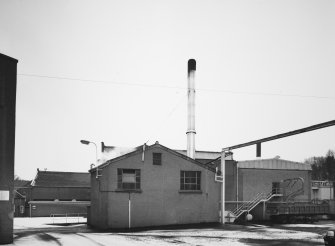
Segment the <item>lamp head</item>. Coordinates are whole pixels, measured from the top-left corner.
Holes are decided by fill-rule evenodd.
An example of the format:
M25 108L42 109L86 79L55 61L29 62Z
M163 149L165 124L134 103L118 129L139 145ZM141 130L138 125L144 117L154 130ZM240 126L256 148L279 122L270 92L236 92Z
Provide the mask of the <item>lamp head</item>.
M80 140L81 143L84 144L88 145L90 142L86 140Z

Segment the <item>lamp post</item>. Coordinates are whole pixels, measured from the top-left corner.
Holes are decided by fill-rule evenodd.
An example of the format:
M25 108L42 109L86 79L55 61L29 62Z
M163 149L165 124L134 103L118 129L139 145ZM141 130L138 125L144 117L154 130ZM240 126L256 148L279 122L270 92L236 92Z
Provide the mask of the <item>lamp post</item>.
M86 145L93 144L95 145L96 153L96 165L98 161L97 147L96 143L90 141L84 140L80 140L81 143Z

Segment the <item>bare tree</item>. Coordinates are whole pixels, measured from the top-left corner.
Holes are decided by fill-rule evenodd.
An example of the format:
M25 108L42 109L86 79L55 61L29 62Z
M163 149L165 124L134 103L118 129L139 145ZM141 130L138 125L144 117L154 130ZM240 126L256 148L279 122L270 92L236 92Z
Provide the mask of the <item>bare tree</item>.
M312 168L312 179L315 180L331 180L335 181L335 155L333 150L328 150L328 151L324 157L311 157L305 160L305 163L310 164Z

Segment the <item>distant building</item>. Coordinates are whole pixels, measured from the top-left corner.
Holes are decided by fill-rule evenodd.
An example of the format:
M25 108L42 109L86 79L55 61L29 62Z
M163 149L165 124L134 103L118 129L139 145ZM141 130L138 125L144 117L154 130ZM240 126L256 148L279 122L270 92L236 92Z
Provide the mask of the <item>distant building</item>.
M31 199L31 180L14 180L14 216L17 217L24 217L29 216L29 206L28 201L32 200Z
M334 200L334 181L319 181L313 180L312 183L312 199L315 200Z
M31 188L29 196L30 198L28 202L29 208L29 216L33 217L40 216L49 216L52 214L63 214L76 213L87 214L87 208L90 204L90 173L67 172L47 171L40 171L38 168L37 175L31 183Z

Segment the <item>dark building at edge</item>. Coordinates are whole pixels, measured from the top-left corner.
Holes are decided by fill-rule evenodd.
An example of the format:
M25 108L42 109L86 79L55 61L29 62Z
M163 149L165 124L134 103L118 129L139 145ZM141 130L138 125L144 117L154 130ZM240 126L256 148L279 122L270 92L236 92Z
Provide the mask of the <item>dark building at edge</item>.
M14 182L14 161L15 139L15 112L16 102L17 66L18 60L15 59L2 54L0 54L0 244L8 244L13 242L13 228L14 200L13 196Z

